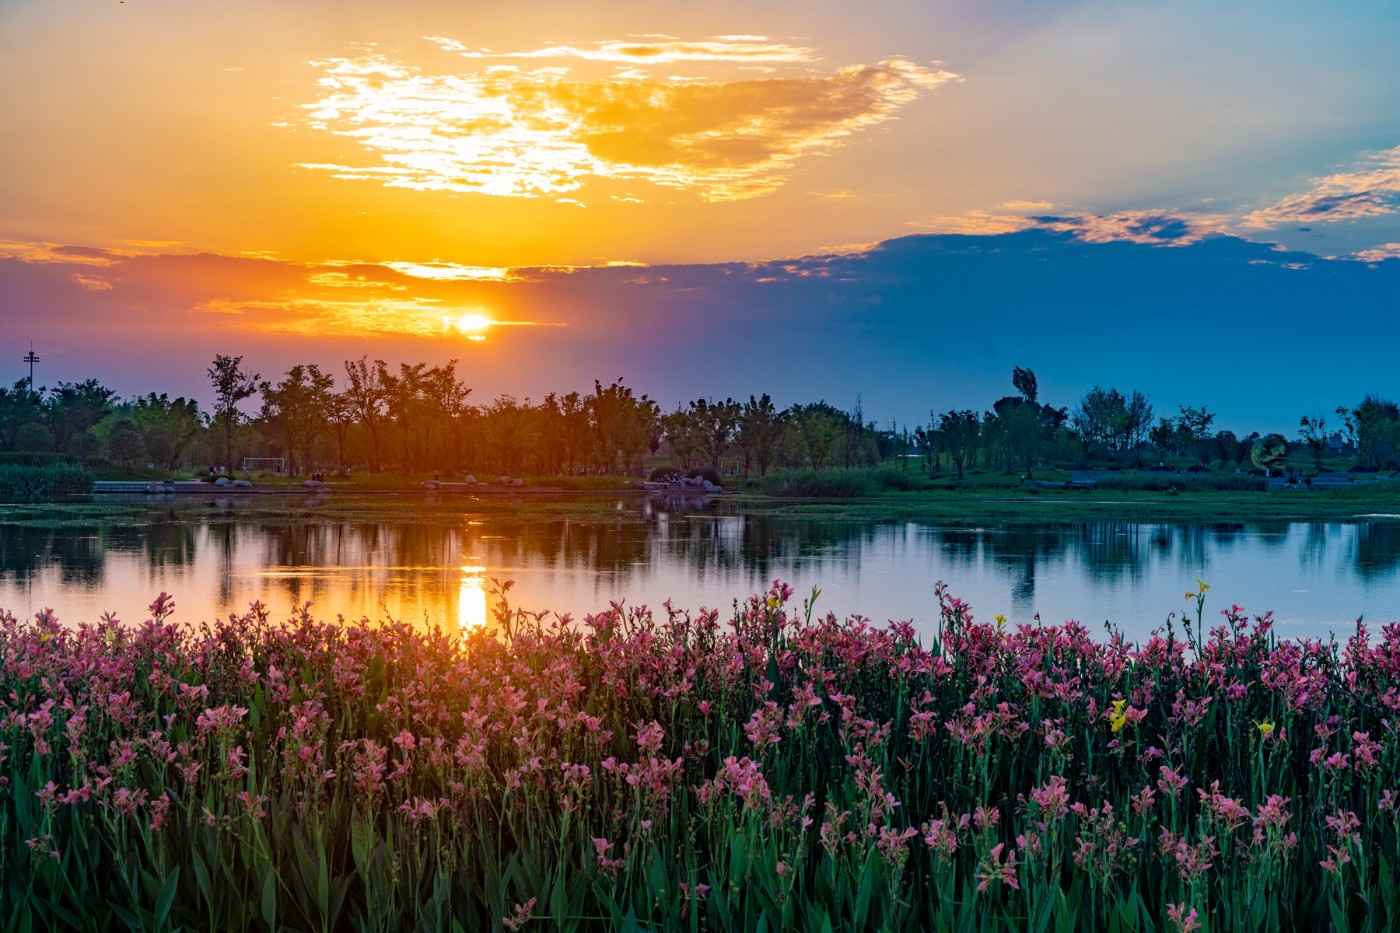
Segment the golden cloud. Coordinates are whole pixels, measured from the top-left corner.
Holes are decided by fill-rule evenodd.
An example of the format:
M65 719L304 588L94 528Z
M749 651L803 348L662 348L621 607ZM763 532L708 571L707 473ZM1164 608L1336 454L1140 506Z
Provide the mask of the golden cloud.
M374 165L302 163L342 179L375 181L388 187L558 199L598 177L697 191L705 200L728 200L762 195L782 185L802 156L831 149L855 132L888 120L920 94L958 77L899 58L843 68L825 76L773 77L720 80L667 77L574 78L565 66L526 69L502 64L460 74L434 74L373 54L318 63L326 96L307 106L309 126L354 139L380 161ZM593 55L616 55L647 64L679 60L730 61L736 56L770 60L799 51L742 38L708 43L601 44ZM586 57L577 49L562 47L547 50L551 56Z

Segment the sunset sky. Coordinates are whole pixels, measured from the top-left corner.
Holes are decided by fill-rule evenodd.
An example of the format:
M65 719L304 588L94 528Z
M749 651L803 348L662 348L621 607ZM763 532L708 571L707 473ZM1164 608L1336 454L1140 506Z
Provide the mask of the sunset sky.
M1148 391L1161 414L1205 403L1233 430L1293 430L1300 416L1358 401L1369 390L1400 397L1394 361L1400 325L1400 8L1392 2L1051 2L1031 0L518 4L147 0L6 0L0 7L0 326L0 382L21 379L30 340L41 357L37 383L99 379L125 396L153 390L208 398L205 368L215 353L237 355L273 381L296 361L339 373L346 358L439 362L456 358L477 402L586 388L619 377L663 403L770 392L779 404L822 399L885 423L926 423L931 408L982 407L1009 391L1012 366L1035 369L1046 401L1072 407L1093 384Z

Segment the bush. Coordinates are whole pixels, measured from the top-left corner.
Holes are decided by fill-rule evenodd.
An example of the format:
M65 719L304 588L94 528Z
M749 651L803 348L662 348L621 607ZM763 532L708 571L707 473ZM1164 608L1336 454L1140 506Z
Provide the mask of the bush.
M62 464L70 462L72 458L64 454L55 452L35 452L5 451L0 453L0 465L16 465L36 467L51 464Z
M0 465L0 498L11 500L21 500L51 497L89 492L92 487L92 477L83 467L62 463L52 463L44 466L32 466L9 464Z
M874 495L878 490L871 474L863 471L846 470L815 471L811 470L777 471L762 480L762 488L765 493L776 496L803 498L858 498Z
M37 453L54 451L54 438L48 427L38 422L27 422L19 426L15 434L14 443L16 450L26 453Z
M874 471L873 480L880 488L904 491L922 489L925 485L914 473L886 467Z
M691 478L702 478L717 486L722 486L722 480L719 472L711 466L702 466L688 470L686 475Z
M1101 489L1124 491L1195 491L1219 490L1230 491L1266 491L1267 483L1263 475L1240 474L1172 473L1127 473L1100 479L1096 485Z

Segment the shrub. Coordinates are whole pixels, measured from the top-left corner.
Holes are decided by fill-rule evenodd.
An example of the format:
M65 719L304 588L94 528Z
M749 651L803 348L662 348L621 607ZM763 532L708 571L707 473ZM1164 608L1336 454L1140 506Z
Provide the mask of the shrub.
M717 486L722 486L722 479L720 474L716 469L711 466L706 465L693 468L687 471L686 475L691 478L701 478L707 480Z
M1158 473L1128 473L1100 478L1096 484L1100 489L1127 491L1201 491L1214 490L1237 491L1267 491L1267 483L1262 474Z
M41 466L30 466L15 464L0 464L0 498L12 500L27 500L90 492L92 485L92 477L83 467L64 463L51 463Z
M808 498L857 498L875 495L877 488L869 472L850 470L833 470L823 471L803 470L776 471L761 481L763 490L768 494L783 497Z

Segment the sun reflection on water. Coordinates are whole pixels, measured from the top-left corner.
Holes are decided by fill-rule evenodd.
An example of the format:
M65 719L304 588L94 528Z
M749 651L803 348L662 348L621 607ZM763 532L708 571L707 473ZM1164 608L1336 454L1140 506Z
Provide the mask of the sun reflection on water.
M465 631L485 626L487 618L487 599L485 585L485 574L486 570L485 566L463 565L461 569L458 604L458 618L460 627Z

